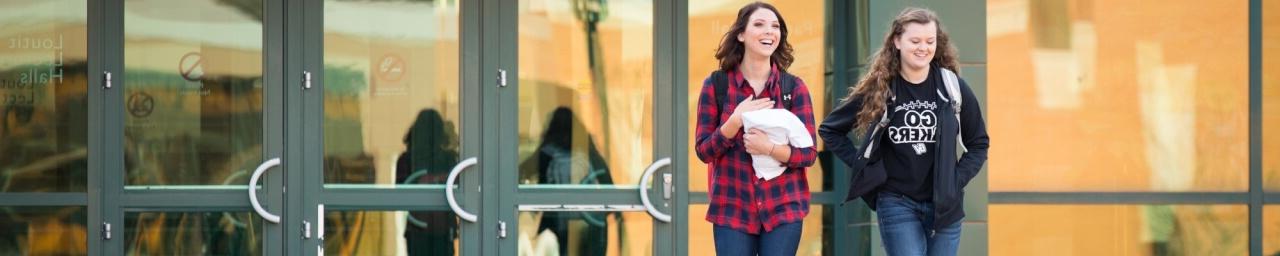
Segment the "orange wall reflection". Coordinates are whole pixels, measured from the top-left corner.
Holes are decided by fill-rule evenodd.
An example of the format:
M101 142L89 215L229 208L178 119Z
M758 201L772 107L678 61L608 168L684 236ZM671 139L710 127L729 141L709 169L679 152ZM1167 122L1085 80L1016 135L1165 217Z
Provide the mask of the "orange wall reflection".
M1214 2L1182 1L1135 1L989 0L988 7L989 88L988 93L989 128L998 147L992 148L989 175L990 191L1152 191L1161 192L1218 191L1244 192L1248 186L1248 1ZM1119 205L991 205L989 248L992 255L1124 255L1169 253L1191 255L1247 255L1247 208L1242 205L1190 205L1168 206Z
M1248 182L1247 85L1248 66L1247 3L1243 1L1221 2L1185 1L1181 3L1134 1L1119 2L988 0L989 78L989 125L994 144L989 165L991 191L1245 191Z

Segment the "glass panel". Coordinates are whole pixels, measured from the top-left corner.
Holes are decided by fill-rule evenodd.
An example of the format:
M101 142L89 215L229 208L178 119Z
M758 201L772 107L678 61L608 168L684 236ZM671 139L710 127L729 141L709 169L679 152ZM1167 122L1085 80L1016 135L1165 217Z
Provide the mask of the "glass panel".
M519 255L653 255L653 218L645 212L520 212L518 217L520 221L519 232L517 236Z
M732 1L689 1L689 22L688 35L689 53L688 60L689 68L687 85L689 118L687 130L690 142L688 150L689 168L689 190L697 192L708 191L707 165L699 160L695 152L698 97L706 77L719 67L719 62L714 56L721 39L735 20L738 9L755 1L747 0L734 0ZM795 60L787 71L802 79L810 92L815 120L820 123L830 110L826 81L826 58L828 50L826 42L826 7L824 1L775 1L771 2L780 12L788 27L787 41L792 45ZM808 169L807 177L811 191L823 191L825 187L829 189L831 174L824 169L841 162L829 157L824 145L819 138L818 142L819 160Z
M1280 120L1280 72L1276 72L1280 69L1280 1L1262 1L1262 16L1263 22L1261 26L1262 32L1262 67L1261 71L1263 91L1262 102L1262 156L1265 186L1267 190L1280 190L1280 157L1275 157L1280 150Z
M1271 205L1263 207L1263 238L1263 255L1280 255L1280 206Z
M249 212L126 212L125 217L124 236L125 254L131 255L262 255L263 230L264 224L257 215Z
M324 20L324 181L328 184L368 184L443 183L449 171L459 160L459 88L458 1L374 1L362 2L326 0Z
M810 212L803 221L801 240L796 255L834 255L831 249L826 246L832 244L833 215L826 205L812 204L810 208ZM705 220L708 205L703 204L689 205L689 236L688 249L689 255L715 255L715 247L713 231L713 224Z
M85 0L22 0L0 2L0 9L4 10L0 23L0 192L86 192L87 146L87 76L86 25L87 5Z
M326 213L324 250L327 255L457 255L458 242L458 220L451 211L411 211L330 211Z
M641 0L601 1L551 1L523 0L519 3L519 107L518 138L519 184L636 184L644 169L652 163L653 127L653 2Z
M261 163L262 123L262 45L261 0L249 0L233 6L216 0L161 1L157 0L127 0L124 4L124 64L126 74L113 77L116 82L123 81L125 108L124 152L128 185L224 185L252 170Z
M1246 205L990 205L989 241L999 241L989 243L991 255L1106 255L1248 255L1248 214Z
M1106 8L1098 8L1102 1L1046 1L988 0L990 24L1008 24L987 29L988 48L1002 50L988 52L990 75L988 93L988 130L1004 139L990 151L989 173L990 191L1245 191L1248 186L1248 1L1105 2Z
M5 255L88 255L87 242L86 214L84 206L61 206L59 207L8 207L0 208L3 214L0 214L0 254Z

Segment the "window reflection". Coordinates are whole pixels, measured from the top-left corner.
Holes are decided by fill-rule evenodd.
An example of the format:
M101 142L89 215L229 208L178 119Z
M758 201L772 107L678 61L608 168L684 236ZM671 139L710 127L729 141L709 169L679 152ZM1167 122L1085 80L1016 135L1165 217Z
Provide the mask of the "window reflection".
M989 166L991 191L1245 191L1248 179L1248 7L1245 1L1223 2L1129 2L989 0L988 24L994 24L987 31L990 75L988 93L991 134L999 134L1001 146L992 148ZM1138 16L1130 10L1142 10Z
M253 213L243 212L127 212L125 216L124 242L126 255L262 255L263 227L262 219Z
M1262 219L1263 235L1262 239L1263 243L1263 255L1275 255L1280 254L1280 206L1270 205L1263 208L1263 215Z
M398 211L331 211L326 213L325 222L324 248L325 255L457 255L458 237L457 222L450 211L434 211L410 212Z
M62 207L6 207L0 208L0 255L88 255L87 240L88 235L85 222L87 215L83 206L66 206Z
M1066 255L1248 255L1248 216L1247 207L1243 205L991 205L990 209L989 240L1000 242L989 243L991 255L1042 255L1047 253Z
M123 80L124 114L124 150L127 185L214 185L243 184L247 181L246 174L261 163L262 123L262 27L259 0L248 1L244 8L226 5L214 0L156 1L152 0L130 0L124 2L124 74L112 78L117 81Z
M543 136L533 155L520 164L520 180L529 181L536 180L538 184L613 184L612 177L607 164L596 146L596 141L587 133L582 123L570 108L561 107L554 110L550 115L547 128L543 132Z
M0 63L0 192L85 192L87 180L87 101L86 2L82 0L36 1L23 0L0 2L0 8L6 12L6 19L0 19Z
M1280 124L1280 72L1276 72L1280 67L1280 1L1262 1L1262 65L1261 69L1262 83L1262 147L1264 182L1267 190L1280 190L1280 157L1266 157L1277 155L1280 151Z
M519 255L652 255L653 227L653 218L645 212L520 212L518 217L520 221L519 231L516 236Z
M431 184L443 183L445 174L457 163L459 145L458 82L458 3L454 1L353 1L325 0L323 93L324 179L326 184L380 185Z
M520 184L557 184L572 185L595 184L635 184L646 166L652 163L653 114L653 2L644 0L604 1L547 1L528 0L519 2L519 119L517 125L519 142Z

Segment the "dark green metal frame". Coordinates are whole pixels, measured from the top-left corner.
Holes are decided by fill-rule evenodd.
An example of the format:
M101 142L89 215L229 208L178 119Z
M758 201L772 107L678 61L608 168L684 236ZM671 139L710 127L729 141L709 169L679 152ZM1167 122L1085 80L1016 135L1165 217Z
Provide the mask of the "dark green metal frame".
M282 215L282 223L265 225L264 253L275 255L312 255L321 241L301 238L298 231L304 221L317 225L314 207L320 203L333 210L447 210L441 190L430 188L388 189L353 189L323 188L320 175L322 167L322 80L309 90L301 90L301 71L308 70L323 78L322 16L323 9L321 0L264 1L264 159L282 157L284 164L267 172L260 193L268 210ZM512 173L500 171L516 169L515 134L508 122L516 119L517 80L510 81L508 87L498 87L490 77L499 68L508 70L508 77L518 77L516 40L517 4L512 0L461 1L461 76L462 126L462 135L462 158L479 157L481 163L464 173L460 179L459 199L463 207L481 216L480 222L462 224L461 252L470 255L513 255L516 239L497 239L497 221L516 227L516 203L586 203L639 204L633 189L518 190ZM123 0L88 1L89 79L89 179L86 193L0 193L0 206L86 206L88 211L88 245L93 255L118 255L124 253L124 214L135 211L251 211L242 189L160 190L125 190L123 154L124 104L121 89L127 77L123 69ZM688 0L656 0L654 11L654 99L667 99L672 104L654 104L654 158L672 157L672 167L660 169L657 175L676 172L672 207L660 209L674 216L671 224L654 221L654 253L661 255L688 255L688 229L691 216L689 204L707 204L706 193L688 191L688 157L687 110L688 44ZM1266 193L1262 181L1262 0L1249 0L1249 188L1248 192L990 192L990 204L1216 204L1249 206L1249 255L1262 255L1262 207L1280 204L1280 193ZM873 36L868 10L871 1L827 1L827 42L833 56L851 56L829 60L825 79L829 85L849 84L858 77ZM854 227L871 219L861 203L837 207L844 197L837 191L826 191L813 194L813 203L829 206L832 217L832 241L863 241L868 235ZM834 243L829 250L836 255L867 254L868 244ZM833 165L834 188L847 187L848 172L842 165ZM113 72L116 88L103 89L103 70ZM103 240L101 223L113 223L113 239ZM830 86L825 95L844 95L844 86ZM300 193L285 193L285 186L297 188ZM475 193L481 186L497 193ZM407 204L400 198L424 198ZM661 199L656 189L650 194Z

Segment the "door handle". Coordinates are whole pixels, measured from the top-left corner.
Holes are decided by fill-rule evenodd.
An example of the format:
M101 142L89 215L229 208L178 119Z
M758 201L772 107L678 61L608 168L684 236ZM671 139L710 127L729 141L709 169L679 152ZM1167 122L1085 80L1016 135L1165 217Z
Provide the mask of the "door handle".
M248 186L248 193L251 204L255 212L268 222L275 223L279 223L280 217L269 212L263 208L258 199L256 193L256 186L261 176L267 169L280 164L280 158L273 158L264 162L255 169L250 178Z
M478 163L477 157L472 157L467 159L466 159L456 165L450 172L446 180L445 195L450 207L452 211L462 219L473 223L477 221L477 216L464 210L457 202L453 192L454 188L454 184L459 174L468 167Z
M671 216L661 212L656 209L651 202L648 193L648 185L651 178L655 171L660 168L669 165L671 161L670 158L663 158L652 163L645 171L642 175L638 188L642 203L649 214L654 218L664 222L671 222Z

